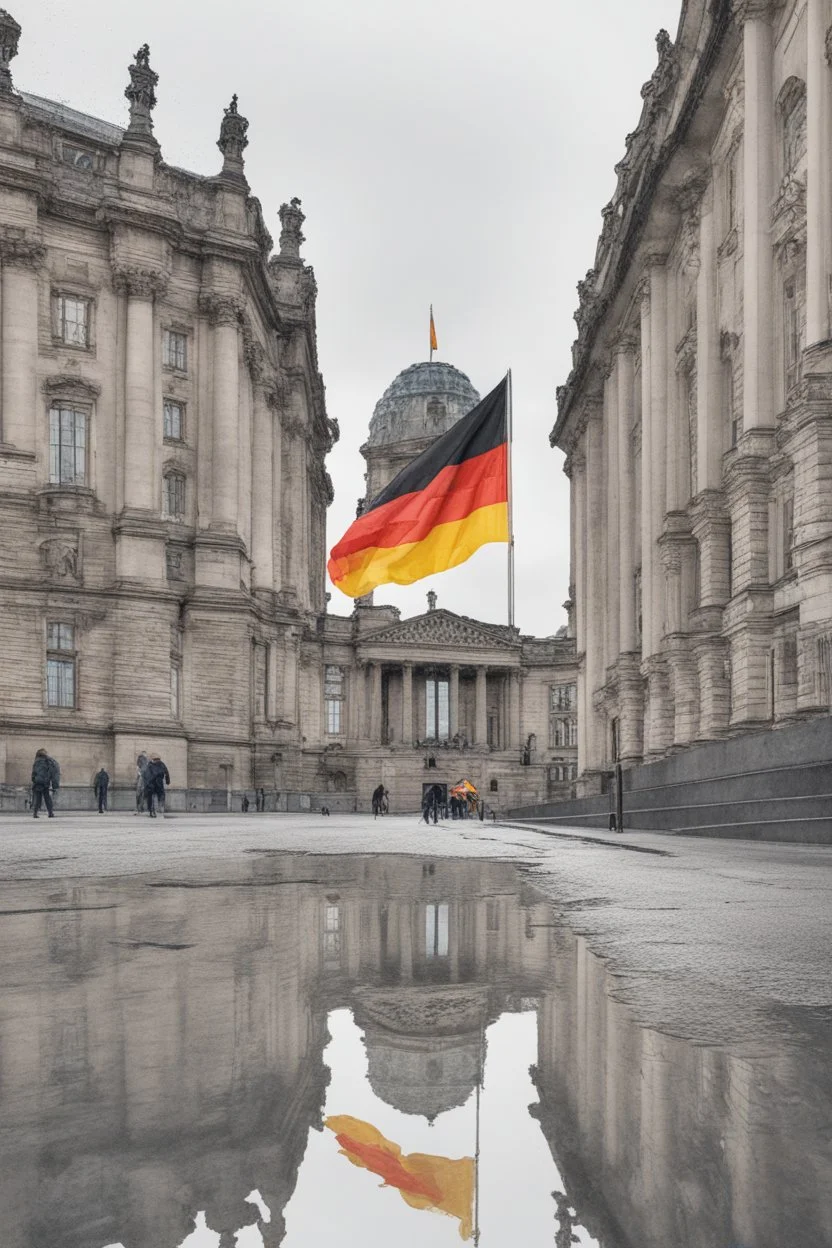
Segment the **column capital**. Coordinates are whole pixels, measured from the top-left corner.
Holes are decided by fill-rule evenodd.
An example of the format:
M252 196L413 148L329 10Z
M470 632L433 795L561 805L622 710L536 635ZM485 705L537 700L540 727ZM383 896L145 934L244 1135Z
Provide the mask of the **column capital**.
M774 10L781 7L783 0L732 0L732 18L739 26L750 20L766 20L772 15Z
M628 332L622 332L614 338L611 348L611 354L616 357L628 354L634 355L638 345L636 335Z
M198 303L200 312L208 316L212 326L231 326L238 327L244 310L243 301L236 296L224 292L200 291Z
M46 255L46 248L39 239L11 234L5 231L0 238L0 257L4 266L10 266L36 271L44 264Z
M169 280L169 274L163 270L146 268L136 265L115 262L112 266L112 280L114 289L120 293L126 293L129 297L149 299L165 294Z

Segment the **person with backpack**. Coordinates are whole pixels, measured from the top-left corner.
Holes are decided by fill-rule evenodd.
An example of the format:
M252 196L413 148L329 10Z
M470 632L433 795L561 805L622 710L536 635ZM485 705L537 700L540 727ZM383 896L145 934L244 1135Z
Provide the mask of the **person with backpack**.
M170 776L166 766L157 753L150 756L145 773L145 787L144 796L148 807L149 817L156 818L156 812L154 806L154 799L161 803L164 809L165 801L165 786L170 784Z
M54 817L52 794L57 793L60 785L60 769L56 760L52 758L44 748L40 748L36 752L31 779L33 791L33 818L38 818L41 804L45 804L49 819Z
M107 810L107 800L110 777L103 765L94 777L93 784L94 792L98 802L98 813L105 813Z

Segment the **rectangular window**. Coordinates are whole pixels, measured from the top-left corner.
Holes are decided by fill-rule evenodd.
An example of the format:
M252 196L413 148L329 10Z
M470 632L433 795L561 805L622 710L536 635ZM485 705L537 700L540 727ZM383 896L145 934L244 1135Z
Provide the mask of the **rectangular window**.
M554 685L550 689L552 710L575 710L577 701L577 687L575 683Z
M177 720L181 718L181 668L178 663L172 663L170 673L170 684L171 714L173 718Z
M187 334L177 331L165 329L163 333L163 365L183 372L187 372Z
M344 671L342 667L335 665L326 665L324 671L324 690L326 733L334 735L342 733L343 729Z
M792 497L785 499L783 505L783 564L784 572L792 571L794 565L793 551L794 541L794 502Z
M49 623L47 627L47 705L53 707L74 708L76 703L76 668L74 626L66 623Z
M447 740L449 733L449 683L448 679L426 678L426 740Z
M805 297L801 282L795 277L788 280L784 287L784 317L785 377L787 394L800 380L802 354L805 346L806 326Z
M339 904L326 904L324 914L324 958L326 963L336 963L340 960L341 944L340 921Z
M568 725L568 743L571 748L577 745L577 719L570 719Z
M67 295L57 295L54 302L55 320L55 334L63 344L87 349L90 343L90 318L91 300Z
M87 413L61 405L50 408L50 437L49 482L55 484L77 486L86 484Z
M178 473L167 473L163 481L163 518L179 520L185 520L185 477Z
M183 440L184 419L183 405L173 400L165 399L164 404L163 431L164 438L179 441Z
M426 906L426 955L428 959L444 957L448 956L449 941L448 937L449 925L449 907L447 903L435 904L431 903Z

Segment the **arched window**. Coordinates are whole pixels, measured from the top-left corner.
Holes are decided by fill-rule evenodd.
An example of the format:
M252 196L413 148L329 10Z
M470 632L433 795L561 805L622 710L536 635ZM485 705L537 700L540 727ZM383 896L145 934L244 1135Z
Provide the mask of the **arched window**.
M177 471L171 470L165 473L163 480L163 493L162 510L163 518L181 521L185 520L185 488L186 480L185 475Z

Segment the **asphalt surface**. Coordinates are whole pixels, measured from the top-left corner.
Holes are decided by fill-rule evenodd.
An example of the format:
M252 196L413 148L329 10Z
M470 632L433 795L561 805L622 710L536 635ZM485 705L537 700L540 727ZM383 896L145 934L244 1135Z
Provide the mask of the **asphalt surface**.
M510 859L554 903L557 913L605 960L617 979L617 996L629 1005L640 1022L703 1044L730 1044L757 1055L788 1042L828 1044L832 1033L832 978L829 956L832 927L832 847L662 836L655 833L615 834L468 821L427 827L413 816L250 815L179 815L153 821L128 814L62 816L52 820L13 815L0 816L0 912L24 908L35 881L139 876L194 881L237 879L251 872L252 853L282 851L322 854L409 853L419 856Z

